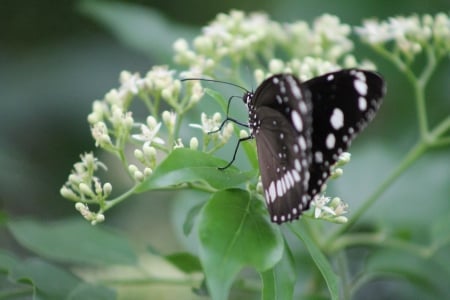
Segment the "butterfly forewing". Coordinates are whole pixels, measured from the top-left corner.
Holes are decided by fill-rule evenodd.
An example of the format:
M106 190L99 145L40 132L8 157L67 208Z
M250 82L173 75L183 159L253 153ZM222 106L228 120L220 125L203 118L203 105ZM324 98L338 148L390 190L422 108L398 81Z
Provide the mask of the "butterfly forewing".
M266 201L272 221L279 223L297 219L303 210L308 209L311 200L307 192L310 174L308 167L311 162L311 153L310 149L311 141L312 112L309 98L301 89L300 82L294 77L290 75L275 75L263 82L248 103L249 108L250 126L252 133L256 140L262 182Z
M330 173L331 166L336 162L340 154L348 149L352 140L367 124L374 116L380 105L385 92L384 81L379 75L373 72L354 69L349 69L323 75L302 83L303 88L309 91L311 95L313 108L312 139L312 162L310 166L310 179L308 191L311 197L319 193Z

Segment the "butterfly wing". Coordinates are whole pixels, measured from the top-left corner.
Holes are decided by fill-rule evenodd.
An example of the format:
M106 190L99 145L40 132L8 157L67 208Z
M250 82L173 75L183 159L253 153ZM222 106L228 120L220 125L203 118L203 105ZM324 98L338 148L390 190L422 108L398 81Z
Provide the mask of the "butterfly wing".
M273 222L280 223L297 219L303 211L308 209L311 199L307 193L309 177L309 165L311 161L311 134L312 116L310 100L301 89L300 82L294 77L290 75L280 74L271 77L262 83L255 93L254 97L249 105L250 119L250 126L256 141L261 176L266 202Z
M380 106L386 90L384 80L375 72L353 69L347 69L317 77L303 83L302 87L310 92L313 106L312 143L312 162L310 168L310 181L308 185L308 193L312 197L319 193L324 183L329 176L331 167L337 160L340 154L347 150L355 136L371 121Z

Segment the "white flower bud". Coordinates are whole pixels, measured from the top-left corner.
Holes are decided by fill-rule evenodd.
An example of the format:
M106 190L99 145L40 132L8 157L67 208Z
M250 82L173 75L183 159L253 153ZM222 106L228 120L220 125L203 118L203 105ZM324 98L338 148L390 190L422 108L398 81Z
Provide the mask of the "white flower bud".
M80 183L79 186L80 191L84 194L92 197L96 197L95 196L91 188L85 183Z
M133 173L133 177L135 180L139 182L143 180L144 178L144 176L142 172L138 170Z
M103 214L99 213L95 215L95 219L91 221L91 225L95 225L99 223L101 223L105 220L105 216Z
M132 164L131 163L128 167L128 171L132 174L134 174L137 170L138 172L138 170L137 166L136 166Z
M197 138L196 137L192 137L190 140L189 147L190 145L190 149L195 150L199 149L198 148L199 143Z
M138 161L142 163L144 161L145 161L144 157L144 153L139 149L135 149L134 151L134 155Z
M60 190L60 194L65 198L72 200L78 200L79 198L71 189L65 186L62 186Z
M153 172L153 170L151 168L147 167L145 168L144 169L144 175L146 178L150 176Z
M94 183L95 192L98 196L99 195L103 194L103 190L101 185L99 181L100 180L95 180Z
M214 114L212 118L213 122L217 124L220 124L222 117L220 113L218 112L214 113Z
M284 71L284 62L279 59L271 59L269 63L269 71L272 73L279 73Z
M75 205L75 208L76 210L81 212L83 210L87 209L87 206L81 202L77 202Z
M173 49L177 52L184 52L189 50L189 46L186 40L181 38L180 38L176 40L173 45Z
M242 138L247 138L249 135L248 131L244 130L240 130L239 135L239 136L242 140Z
M330 179L336 179L342 176L343 174L343 170L341 168L337 168L333 170L330 176Z
M333 218L333 221L340 224L344 224L348 222L348 218L344 216L340 216Z
M153 116L148 116L146 120L147 125L151 130L157 127L158 124L156 120Z
M108 182L104 184L103 187L103 193L105 197L106 195L106 197L110 195L112 191L112 185Z
M223 130L222 135L222 141L225 143L230 139L233 133L234 129L234 127L232 123L227 123L227 124Z

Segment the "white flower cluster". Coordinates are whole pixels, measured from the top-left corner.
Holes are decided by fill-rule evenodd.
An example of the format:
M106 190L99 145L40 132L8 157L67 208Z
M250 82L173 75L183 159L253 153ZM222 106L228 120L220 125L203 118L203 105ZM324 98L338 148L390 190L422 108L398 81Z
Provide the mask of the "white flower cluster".
M344 203L340 198L336 197L331 199L322 195L314 198L311 204L314 208L314 218L318 219L322 219L333 222L342 224L348 221L347 217L343 216L347 212L348 204Z
M260 13L255 13L247 15L241 11L232 11L228 14L220 14L207 26L203 28L203 34L195 38L193 42L193 49L191 49L188 43L185 39L179 39L174 43L175 57L175 61L180 64L189 66L194 73L212 75L219 65L223 63L223 59L231 62L236 65L244 59L252 60L256 59L255 55L259 50L263 49L267 50L273 46L272 39L280 35L282 31L279 24L268 19L267 15Z
M190 127L195 128L201 129L203 133L203 151L206 151L208 145L212 142L214 149L215 149L227 143L231 137L233 133L233 124L229 122L223 126L223 129L219 127L223 124L221 123L222 117L220 113L217 112L209 119L205 112L201 114L201 124L189 124ZM194 146L197 147L198 145L198 141L194 142ZM191 143L191 149L193 146Z
M369 64L362 65L358 64L354 56L349 53L353 48L353 44L349 37L352 28L348 25L341 23L338 17L326 14L316 19L312 26L303 21L283 24L270 20L268 16L262 13L246 14L240 11L231 11L230 14L220 14L207 26L203 30L203 34L194 39L192 49L185 39L178 39L174 44L175 56L175 61L180 64L188 66L193 77L208 76L217 76L216 72L222 70L224 62L237 70L230 70L221 77L238 73L243 61L255 70L255 76L257 84L275 72L289 72L295 74L302 80L306 80L318 75L346 67L361 67L373 69L373 65ZM290 58L286 61L279 59L277 55Z
M448 14L440 13L434 16L428 15L419 16L415 15L407 17L400 16L389 19L385 21L370 20L366 20L362 27L357 27L356 32L366 42L373 45L383 45L388 43L392 43L395 49L399 51L407 57L411 58L415 55L422 52L427 48L432 49L438 56L448 55L450 52L450 19Z
M112 185L108 182L102 185L98 177L94 176L94 174L100 167L106 170L106 166L102 163L91 153L86 153L81 156L81 161L74 164L74 168L69 176L67 181L60 190L62 196L77 203L76 208L83 216L86 219L92 223L95 224L104 220L104 216L101 210L97 213L91 212L86 203L94 203L102 206L105 200L111 193L112 189Z

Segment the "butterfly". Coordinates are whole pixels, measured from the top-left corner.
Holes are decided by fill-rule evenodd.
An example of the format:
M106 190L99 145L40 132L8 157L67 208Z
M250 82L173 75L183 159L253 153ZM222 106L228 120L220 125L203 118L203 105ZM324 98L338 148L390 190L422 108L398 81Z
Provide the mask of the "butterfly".
M373 118L380 106L386 91L385 81L378 73L357 69L345 69L313 78L303 83L292 74L276 74L263 81L254 92L246 91L242 99L247 106L249 116L248 125L251 134L238 142L255 138L264 196L272 222L279 224L299 218L303 211L308 210L311 202L321 191L341 153L346 151L355 137ZM238 143L232 160L225 168L233 162L239 143ZM227 116L227 120L236 121Z

